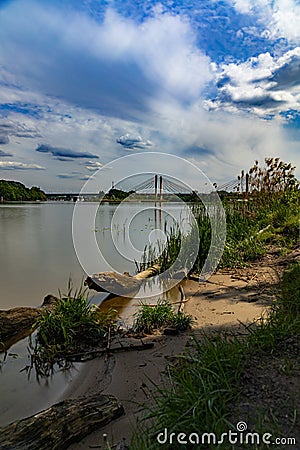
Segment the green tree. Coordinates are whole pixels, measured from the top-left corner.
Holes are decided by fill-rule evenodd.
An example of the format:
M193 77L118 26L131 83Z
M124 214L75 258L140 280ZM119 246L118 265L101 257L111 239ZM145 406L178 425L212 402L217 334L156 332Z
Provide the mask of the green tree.
M30 189L26 187L22 183L14 181L0 180L0 197L2 197L4 201L38 201L36 200L43 201L47 200L45 193L39 188L34 186Z

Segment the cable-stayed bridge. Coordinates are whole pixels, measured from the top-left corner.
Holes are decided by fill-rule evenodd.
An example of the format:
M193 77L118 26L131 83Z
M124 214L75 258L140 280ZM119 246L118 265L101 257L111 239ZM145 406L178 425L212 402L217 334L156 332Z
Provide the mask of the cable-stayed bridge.
M195 190L183 182L172 177L160 175L152 175L152 176L141 182L135 185L128 185L128 179L126 186L121 182L116 185L112 181L112 187L111 192L113 189L143 195L154 196L154 200L161 200L168 195L192 194ZM75 192L71 193L46 193L48 200L64 200L68 201L87 200L101 200L103 197L103 193L80 193ZM245 192L247 188L245 180L233 179L219 186L214 184L216 191L224 193L241 192L239 193ZM211 193L214 189L206 184L205 189L206 193Z
M138 184L131 187L130 192L142 194L153 194L156 196L160 196L164 194L188 194L193 192L192 188L181 181L169 176L155 175L150 177L146 180Z

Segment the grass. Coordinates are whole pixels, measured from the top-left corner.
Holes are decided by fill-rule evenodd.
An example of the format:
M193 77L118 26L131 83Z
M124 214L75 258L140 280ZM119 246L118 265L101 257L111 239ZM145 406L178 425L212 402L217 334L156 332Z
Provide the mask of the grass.
M171 374L171 388L166 390L157 388L155 394L156 402L146 417L152 421L151 427L146 432L134 434L131 445L131 450L154 450L162 447L157 441L157 435L165 429L177 436L181 431L187 434L194 433L215 433L220 436L224 430L228 428L228 415L229 405L237 393L237 388L242 367L243 354L241 343L236 339L229 341L219 336L213 340L206 335L200 340L194 340L192 349L185 355L180 357L178 365L173 368ZM175 441L164 444L163 449L178 449L183 447ZM207 442L190 447L199 449L222 448L215 445L210 446ZM188 444L183 448L189 448Z
M184 331L191 327L192 321L192 317L182 312L175 313L171 304L164 300L159 300L157 305L153 306L145 304L141 304L139 311L135 315L133 327L136 332L142 332L150 334L154 331L164 328L169 327L175 328L180 331Z
M166 241L163 247L159 244L156 247L149 245L145 247L143 256L140 264L136 263L136 267L138 272L143 270L156 264L160 265L160 274L168 270L171 276L178 272L184 271L188 273L192 271L196 271L200 273L209 252L211 237L211 225L208 217L202 214L197 217L197 223L194 223L189 232L183 235L179 228L172 228L167 235ZM198 252L196 251L199 245Z
M299 192L280 192L276 196L268 197L268 203L260 201L263 194L250 197L241 209L239 202L223 203L226 210L227 235L225 249L220 264L221 267L239 267L258 259L266 253L269 246L272 245L278 247L283 253L289 250L295 245L299 243L299 200L300 196Z
M230 429L235 430L235 425L231 423L233 406L238 402L238 396L242 386L241 377L245 366L253 361L261 361L264 354L269 358L273 354L279 353L282 361L278 370L288 374L293 368L292 362L281 354L284 342L291 338L299 339L300 329L300 264L296 263L283 274L276 301L267 316L260 322L251 328L249 336L242 340L232 335L204 336L199 340L193 339L192 349L184 355L179 357L176 365L171 368L170 387L162 389L157 386L153 395L153 405L145 417L146 421L139 424L139 431L133 436L130 450L154 450L162 447L157 441L157 436L166 429L176 437L180 433L214 433L219 436ZM263 410L252 428L260 433L273 431L276 436L284 435L280 427L280 422L272 412L271 420L266 421ZM226 449L249 448L227 444L212 444L204 443L196 446L187 444L184 448L211 449ZM173 437L173 443L167 441L162 448L175 450L183 448ZM290 415L294 415L295 411L290 411Z
M176 261L178 257L181 248L182 240L182 234L179 228L175 228L171 228L166 237L166 241L163 247L158 241L157 246L149 245L145 247L141 262L139 263L136 262L136 267L138 272L142 271L155 264L159 264L161 273L169 269Z
M274 244L283 253L290 250L295 244L299 243L299 192L283 192L269 198L267 203L261 199L263 195L254 195L243 202L238 197L230 200L224 200L223 205L226 212L226 239L224 251L218 267L242 267L256 260L265 255L269 246ZM200 273L203 267L210 249L212 233L210 219L202 208L193 207L193 211L196 222L191 228L190 232L183 235L179 228L172 228L168 234L166 242L163 248L159 245L146 246L141 264L136 264L138 272L156 264L160 264L160 273L170 270L170 277L177 271L195 272ZM199 245L198 252L195 258L195 249Z
M300 333L300 262L293 264L283 275L280 285L279 291L276 300L265 316L261 320L258 326L255 326L249 330L251 334L248 341L249 348L257 350L258 348L263 351L274 352L278 346L288 338L294 336L299 337Z
M37 330L34 346L33 358L37 372L41 375L48 376L51 372L55 364L62 366L66 365L65 356L80 351L85 348L98 344L103 341L109 329L114 328L116 319L116 314L115 310L111 310L105 313L101 312L96 305L91 305L85 291L81 287L73 292L69 282L68 293L64 296L61 295L57 303L52 311L46 310L38 319L34 326Z

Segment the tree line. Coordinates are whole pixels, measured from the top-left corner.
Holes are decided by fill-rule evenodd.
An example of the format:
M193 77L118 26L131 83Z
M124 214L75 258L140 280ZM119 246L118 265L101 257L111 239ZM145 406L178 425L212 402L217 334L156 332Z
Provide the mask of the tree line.
M19 182L14 181L0 180L0 200L5 202L16 201L47 201L46 194L40 188L35 186L28 188L23 184Z

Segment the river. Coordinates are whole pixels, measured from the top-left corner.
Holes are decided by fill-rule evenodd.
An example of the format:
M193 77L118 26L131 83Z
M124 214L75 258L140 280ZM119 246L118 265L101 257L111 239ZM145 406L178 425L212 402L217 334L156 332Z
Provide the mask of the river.
M81 258L82 249L74 248L72 236L72 223L74 203L47 202L34 204L10 204L0 205L0 252L1 268L0 272L1 294L0 309L7 309L18 306L40 306L45 296L50 293L57 295L59 290L63 293L67 291L68 281L71 280L75 288L79 287L87 275L78 260L77 254ZM135 271L135 256L141 254L146 244L164 241L164 232L174 226L175 221L182 221L187 212L183 204L171 204L160 213L152 204L131 203L115 204L101 204L92 227L89 219L95 208L95 204L87 204L77 205L86 217L87 232L96 236L96 240L101 251L101 258L90 267L93 272L99 272L112 268L120 272L129 271L132 275ZM81 365L75 365L71 371L65 372L59 371L52 377L38 382L33 374L29 377L23 369L29 363L27 347L28 337L11 347L6 355L0 353L0 425L4 425L13 420L28 416L55 403L77 375ZM101 294L91 300L99 303L106 295Z

